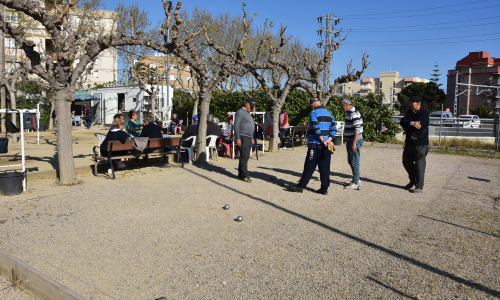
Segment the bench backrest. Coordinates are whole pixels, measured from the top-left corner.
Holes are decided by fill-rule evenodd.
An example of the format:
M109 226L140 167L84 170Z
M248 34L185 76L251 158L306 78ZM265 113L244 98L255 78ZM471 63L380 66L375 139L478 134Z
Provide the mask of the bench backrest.
M295 126L293 127L294 129L294 133L308 132L308 126Z
M181 142L181 137L172 137L170 138L165 138L149 139L149 148L161 148L171 146L179 146Z
M108 141L107 148L108 153L112 149L112 151L131 150L133 149L132 144L133 144L133 140L127 140L126 142L122 144L120 141ZM111 147L112 144L112 148Z

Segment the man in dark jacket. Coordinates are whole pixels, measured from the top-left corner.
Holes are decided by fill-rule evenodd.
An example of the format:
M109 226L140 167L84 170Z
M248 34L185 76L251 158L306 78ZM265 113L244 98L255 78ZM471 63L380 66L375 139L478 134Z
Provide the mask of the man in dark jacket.
M142 130L140 137L158 138L163 138L162 132L160 127L155 123L154 124L155 119L154 116L149 115L144 118L144 124L145 124Z
M199 123L198 125L199 120L199 116L198 115L194 115L196 116L193 116L193 124L187 127L185 131L182 136L183 141L182 144L183 147L191 147L192 143L192 140L190 140L186 142L184 140L189 137L198 135Z
M407 102L411 109L405 114L400 123L406 134L405 146L402 159L403 164L408 174L410 181L404 188L409 190L415 185L414 193L419 193L423 192L424 180L426 164L426 155L428 154L429 146L428 128L429 122L429 112L421 106L421 100L419 96L414 96Z
M248 171L248 162L250 155L251 147L254 142L253 137L255 129L255 125L252 117L249 112L256 106L255 99L252 98L248 98L245 103L243 107L238 110L235 114L234 119L234 133L237 146L240 152L240 156L238 170L238 179L248 183L253 182L251 178Z

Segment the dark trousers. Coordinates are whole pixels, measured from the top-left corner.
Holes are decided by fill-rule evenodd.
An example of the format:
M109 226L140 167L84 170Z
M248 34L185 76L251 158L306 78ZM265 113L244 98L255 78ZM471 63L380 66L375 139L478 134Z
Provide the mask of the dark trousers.
M238 169L238 177L240 178L244 178L249 177L248 166L248 161L250 156L250 152L252 143L252 139L251 137L241 136L241 147L237 147L240 152L239 162Z
M305 188L309 182L317 166L319 170L321 183L321 189L328 190L330 183L330 172L331 152L325 147L320 148L316 149L309 146L307 152L304 165L304 170L302 174L301 178L298 184L298 187Z
M423 188L424 184L425 171L426 165L426 157L428 153L429 147L428 145L416 146L410 144L406 144L404 149L402 158L402 162L408 174L411 183L412 183L418 188Z

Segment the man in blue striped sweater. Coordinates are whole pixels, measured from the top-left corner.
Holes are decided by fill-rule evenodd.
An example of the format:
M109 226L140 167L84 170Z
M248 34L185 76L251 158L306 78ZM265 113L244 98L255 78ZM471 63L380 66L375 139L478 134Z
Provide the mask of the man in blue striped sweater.
M320 173L321 188L315 192L323 195L327 195L330 182L330 171L331 153L327 146L332 142L337 130L334 117L320 102L317 98L311 100L311 108L308 137L308 148L303 171L300 181L297 185L290 186L289 191L302 193L312 176L317 165Z
M353 175L353 181L344 189L351 189L356 190L361 189L360 176L360 150L363 144L363 139L362 135L363 129L363 121L361 115L352 104L351 100L344 96L340 101L340 105L346 113L345 119L344 134L347 142L346 146L348 158L348 164L350 165Z

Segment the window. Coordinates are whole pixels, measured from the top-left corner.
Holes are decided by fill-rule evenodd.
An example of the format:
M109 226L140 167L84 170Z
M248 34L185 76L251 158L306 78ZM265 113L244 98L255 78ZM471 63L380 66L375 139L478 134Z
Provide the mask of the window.
M170 80L176 80L177 79L177 75L170 75Z
M396 81L393 81L393 88L396 88Z
M100 77L99 76L99 74L97 70L96 69L93 73L93 76L96 78Z
M8 22L12 23L16 23L18 22L18 18L17 15L5 15L5 21Z
M150 64L149 67L152 68L156 68L156 64Z
M5 47L10 48L14 48L16 47L16 43L14 39L15 38L9 37L5 37Z
M98 57L96 60L95 58L95 65L98 65L100 60L99 59Z
M133 98L133 102L136 102L138 100L135 98Z
M191 76L187 76L186 79L187 81L191 81L192 79L192 77Z
M382 81L380 81L379 85L379 89L382 89Z

